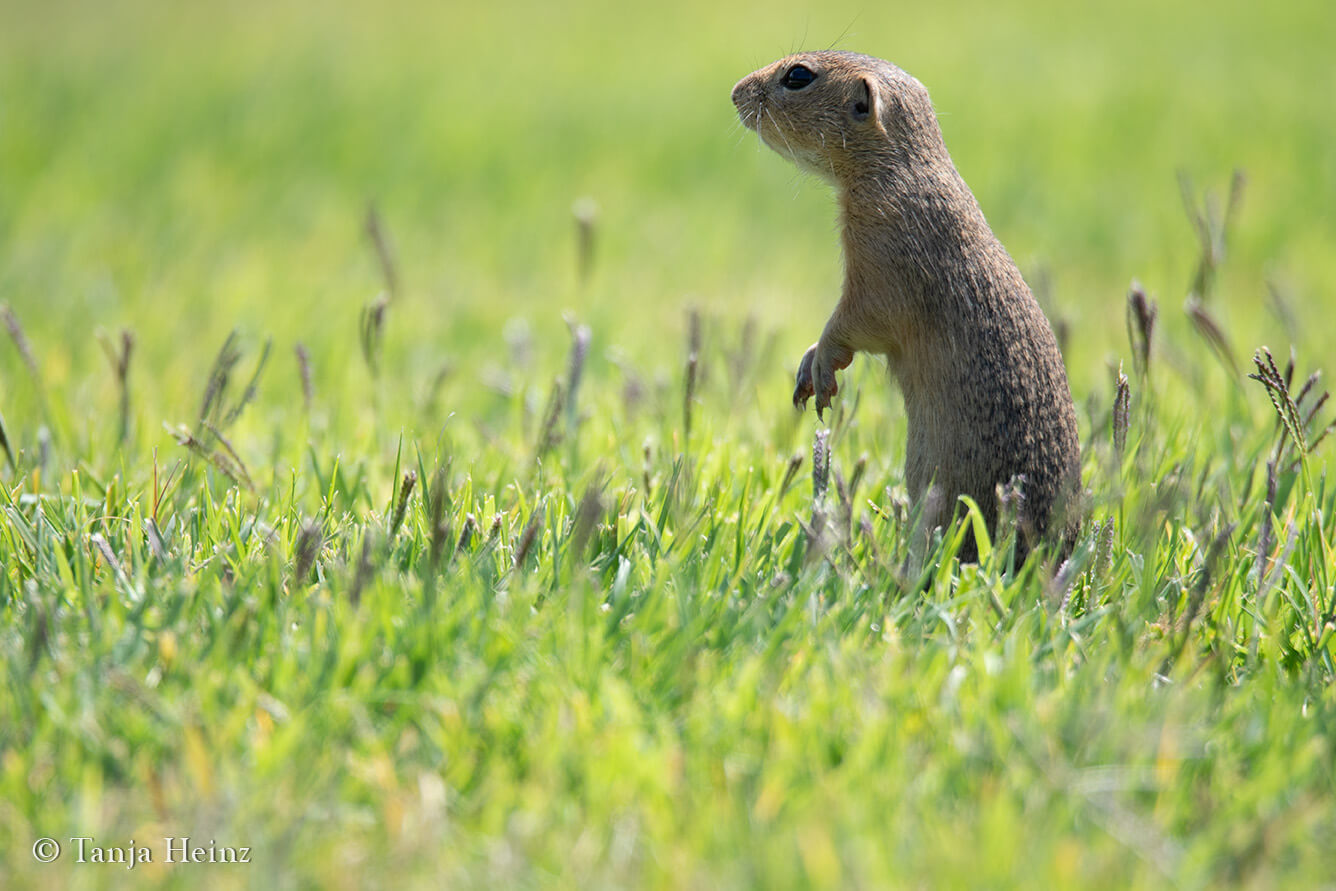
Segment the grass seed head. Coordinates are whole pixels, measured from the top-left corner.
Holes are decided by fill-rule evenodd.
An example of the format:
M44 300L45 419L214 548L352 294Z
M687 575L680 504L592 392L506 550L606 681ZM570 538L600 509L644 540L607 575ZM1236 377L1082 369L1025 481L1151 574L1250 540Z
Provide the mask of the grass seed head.
M130 431L130 407L131 392L128 380L128 375L135 342L134 334L129 329L121 329L118 348L112 348L108 342L104 340L103 345L106 350L113 369L119 392L118 431L118 441L122 443L127 441Z
M0 413L0 450L4 451L8 465L12 471L16 470L16 459L13 448L11 444L2 413Z
M241 353L237 345L238 333L234 330L228 334L213 363L207 381L198 415L201 426L204 421L216 418L220 413L219 406L227 389L232 372L241 357Z
M577 280L582 287L588 284L592 274L595 253L596 227L599 209L597 203L591 197L581 197L573 203L572 210L576 231L576 254Z
M541 505L537 505L534 509L518 541L514 554L513 566L517 569L521 568L527 560L536 542L543 525L543 513Z
M410 499L418 478L417 472L409 468L403 475L390 526L389 535L393 536L403 522Z
M430 562L432 570L438 568L444 555L444 545L450 536L449 521L449 497L447 481L448 473L448 464L439 464L434 472L430 489L427 508L430 540Z
M379 376L386 313L390 300L388 292L382 291L362 310L359 327L361 352L365 363L373 378Z
M802 452L795 452L790 458L788 462L779 488L777 497L782 498L796 478L799 471L804 460L804 456Z
M684 438L689 440L692 424L692 408L695 400L699 371L699 358L701 342L701 322L699 310L693 306L688 313L688 335L685 383L683 405L683 420Z
M1194 295L1190 295L1185 304L1185 310L1195 330L1206 341L1212 352L1225 368L1236 378L1239 374L1239 367L1232 348L1221 324L1209 311L1204 303Z
M1123 372L1120 364L1117 380L1112 417L1112 436L1114 449L1117 459L1121 465L1125 450L1127 434L1130 424L1130 387L1128 378Z
M313 399L313 380L309 352L303 343L299 342L295 346L295 353L299 370L304 412L309 415Z
M1155 325L1159 309L1157 303L1148 296L1138 281L1133 280L1127 298L1126 322L1133 355L1134 368L1139 377L1148 375Z
M1295 453L1294 464L1300 462L1310 454L1336 426L1336 420L1323 426L1317 416L1329 399L1329 392L1325 390L1319 392L1317 386L1320 379L1320 371L1315 371L1306 379L1297 396L1291 393L1294 365L1293 357L1283 373L1279 370L1269 349L1265 345L1256 351L1253 360L1256 371L1247 376L1263 385L1277 415L1278 436L1273 453L1278 460L1290 449Z
M858 489L865 474L869 456L865 451L859 455L849 482L849 494L851 498L855 497Z
M830 454L828 440L830 433L829 428L823 428L816 431L813 444L813 464L812 473L814 501L820 501L825 495L828 488L830 465Z
M605 503L601 491L604 483L596 479L588 485L577 508L572 527L570 548L574 559L582 559L589 540L606 509Z
M320 525L312 520L306 520L301 525L298 532L294 548L293 580L299 584L304 583L315 564L316 559L323 544L323 535Z
M397 299L400 294L400 279L397 261L389 238L377 208L374 203L368 206L364 228L375 252L389 299Z
M535 452L535 460L540 461L562 441L563 433L558 421L562 413L565 396L561 381L555 380L550 391Z
M0 318L17 350L21 359L35 382L41 382L40 369L31 345L19 320L8 304L0 304Z
M371 579L374 571L372 560L372 533L369 528L365 530L359 555L355 568L348 595L350 603L355 607L359 605L362 592Z
M464 552L470 547L477 525L475 516L470 512L466 516L456 543L455 552L457 554Z
M1113 550L1116 528L1116 520L1111 516L1101 523L1097 523L1091 535L1097 543L1094 563L1092 565L1092 577L1096 579L1102 579L1110 570L1113 560Z
M592 333L588 326L576 323L572 317L566 319L572 340L571 351L568 364L566 390L567 394L566 400L567 434L573 437L577 420L577 395L589 349Z
M1244 172L1236 169L1233 173L1227 203L1222 214L1216 193L1208 189L1199 203L1197 199L1193 183L1186 171L1179 171L1179 184L1184 207L1198 239L1200 255L1189 291L1189 302L1208 302L1212 294L1217 273L1225 258L1228 235L1241 205L1246 179Z

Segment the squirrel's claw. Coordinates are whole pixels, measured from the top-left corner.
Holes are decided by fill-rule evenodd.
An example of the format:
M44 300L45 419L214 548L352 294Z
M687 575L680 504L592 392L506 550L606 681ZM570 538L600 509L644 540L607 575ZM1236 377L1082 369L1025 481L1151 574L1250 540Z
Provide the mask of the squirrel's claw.
M795 407L805 411L807 399L816 396L816 409L819 419L824 420L823 415L824 409L830 406L831 399L838 391L838 385L835 378L835 368L823 368L817 354L817 345L813 344L805 353L800 362L796 378L796 385L793 398Z
M800 361L796 377L796 384L793 396L794 406L801 411L805 410L807 401L814 394L813 379L813 362L815 355L815 345L807 350Z
M809 380L805 381L800 377L795 388L792 399L794 407L800 411L804 411L808 400L814 393Z

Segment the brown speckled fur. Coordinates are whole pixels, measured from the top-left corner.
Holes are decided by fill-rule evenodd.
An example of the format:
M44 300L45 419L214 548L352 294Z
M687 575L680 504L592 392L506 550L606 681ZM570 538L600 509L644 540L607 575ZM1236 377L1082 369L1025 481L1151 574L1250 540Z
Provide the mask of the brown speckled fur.
M1079 446L1075 414L1064 365L1050 326L1010 256L996 238L946 150L927 90L914 78L885 60L847 52L815 52L786 57L741 79L731 94L742 120L773 149L835 185L839 193L846 272L842 295L820 338L801 360L794 399L800 407L814 394L819 414L837 391L835 372L848 366L857 350L883 354L902 391L908 422L906 480L912 498L924 506L923 533L948 522L960 493L974 498L994 531L998 511L997 486L1024 476L1018 557L1022 558L1039 540L1056 537L1061 552L1069 552L1075 533L1075 512L1066 509L1079 480ZM791 90L782 79L797 64L817 75L810 84ZM971 539L961 557L971 559L977 554Z

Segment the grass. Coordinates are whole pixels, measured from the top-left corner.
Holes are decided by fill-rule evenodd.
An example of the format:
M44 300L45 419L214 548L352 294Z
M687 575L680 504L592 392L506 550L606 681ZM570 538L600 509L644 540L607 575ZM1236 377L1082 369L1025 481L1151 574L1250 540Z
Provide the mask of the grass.
M1107 18L1040 0L1010 11L953 2L932 13L684 3L659 12L499 3L466 11L401 2L321 13L296 2L203 9L119 0L91 12L74 3L0 12L0 637L0 885L21 886L876 886L1296 887L1331 883L1336 715L1336 500L1328 481L1330 402L1318 370L1336 345L1325 319L1336 281L1327 198L1336 186L1323 5L1137 4ZM829 428L786 408L793 367L832 305L840 263L831 198L741 132L726 99L733 80L792 47L834 43L897 59L931 87L956 161L1062 331L1081 423L1089 521L1068 565L1011 567L1006 531L974 567L952 560L959 529L948 530L922 578L907 575L902 412L879 364L862 358L845 375ZM167 836L252 850L251 864L163 865ZM73 862L73 837L151 846L154 863L135 867ZM38 864L31 847L42 836L62 842L59 862Z

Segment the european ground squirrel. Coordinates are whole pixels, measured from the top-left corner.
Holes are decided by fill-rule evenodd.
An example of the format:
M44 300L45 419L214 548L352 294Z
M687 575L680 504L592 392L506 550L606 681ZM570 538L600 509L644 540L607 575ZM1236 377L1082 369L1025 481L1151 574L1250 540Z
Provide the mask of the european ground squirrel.
M1065 369L1052 329L1009 254L997 240L947 151L928 93L919 81L889 62L865 55L832 51L790 55L741 79L731 92L742 121L775 151L833 184L839 192L845 271L842 295L819 340L801 357L793 401L801 409L814 394L819 416L838 390L835 372L848 366L857 350L884 355L902 391L908 423L905 477L910 496L921 506L922 534L949 523L959 495L972 496L995 532L1001 485L1020 484L1018 559L1043 539L1052 541L1068 552L1077 530L1070 500L1079 483L1080 461L1077 423ZM978 556L971 536L960 555L967 560Z

